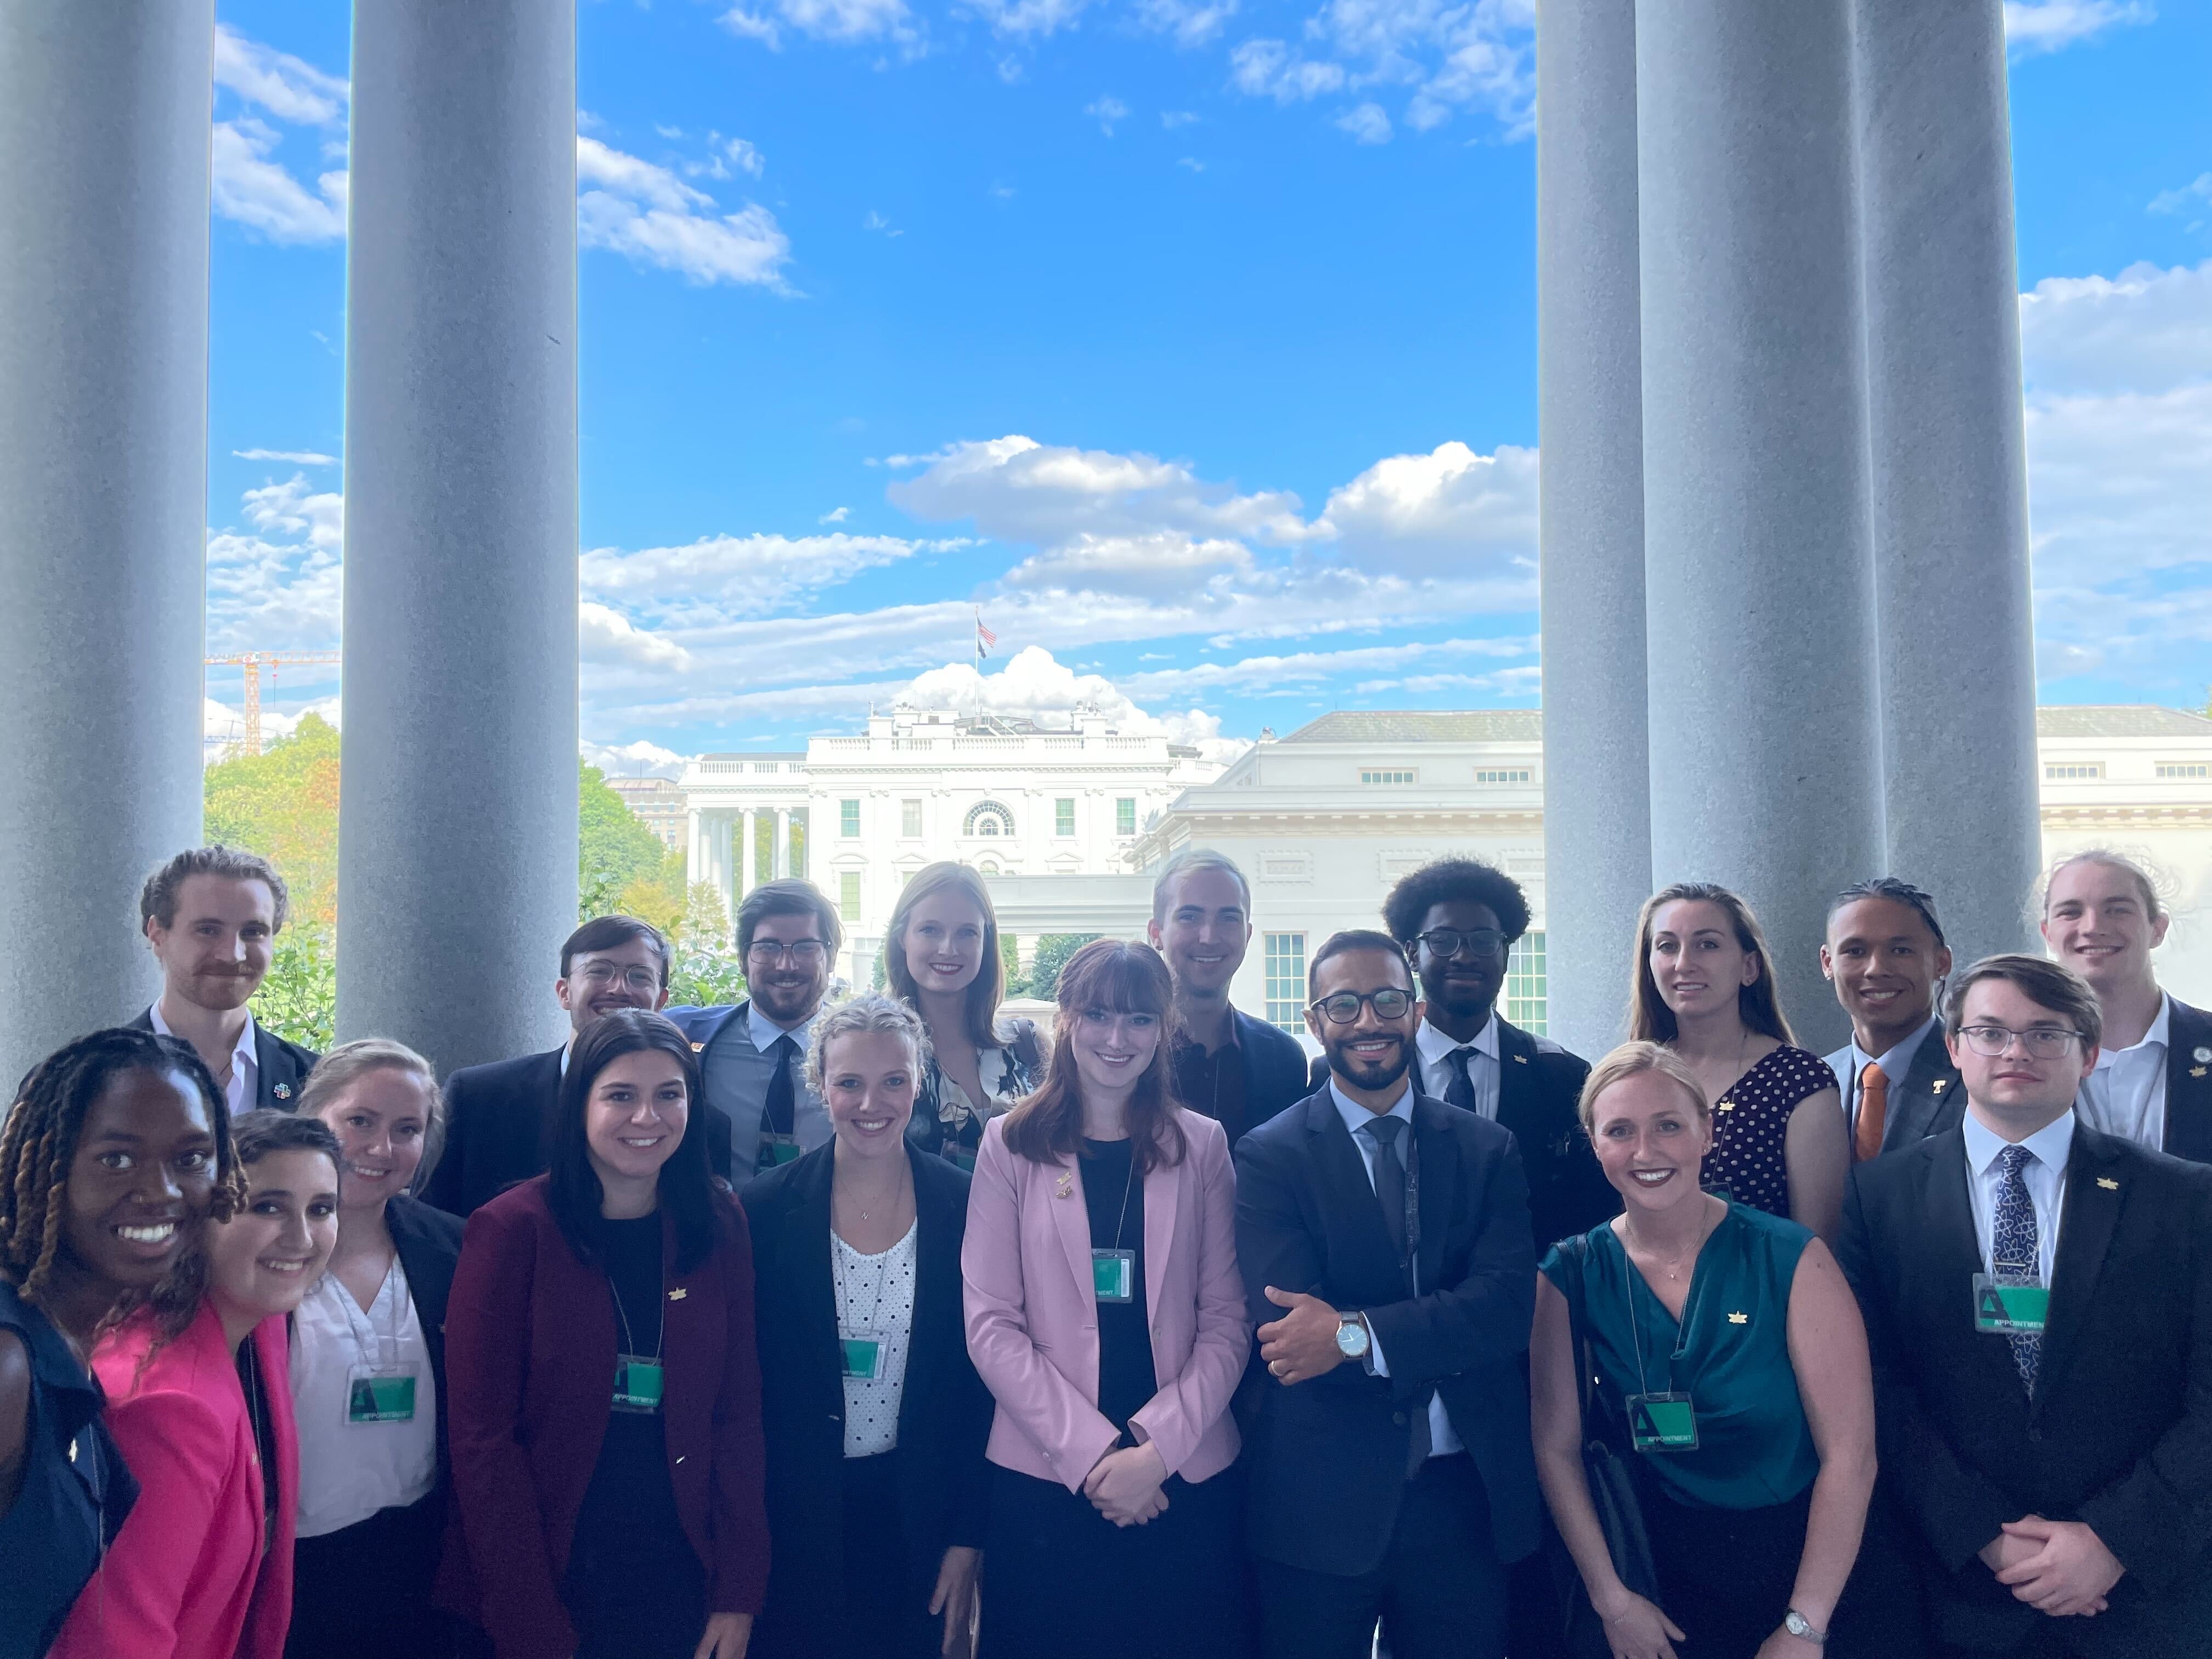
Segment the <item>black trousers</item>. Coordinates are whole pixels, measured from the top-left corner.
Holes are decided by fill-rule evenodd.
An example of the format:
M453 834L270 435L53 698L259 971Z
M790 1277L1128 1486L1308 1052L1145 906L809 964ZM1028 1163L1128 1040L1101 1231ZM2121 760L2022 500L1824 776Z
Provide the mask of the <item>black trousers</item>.
M1471 1455L1462 1453L1430 1459L1408 1483L1383 1560L1374 1571L1353 1577L1322 1573L1262 1559L1257 1565L1266 1659L1367 1659L1379 1617L1393 1659L1503 1659L1506 1652L1507 1577L1492 1540L1486 1491Z
M295 1542L293 1612L285 1649L286 1659L383 1659L402 1654L438 1659L454 1651L457 1627L448 1616L430 1607L430 1593L441 1553L444 1510L443 1495L435 1493L411 1506L387 1508L350 1527Z
M2109 1610L2098 1615L2057 1618L2039 1615L2023 1640L2003 1648L1932 1645L1932 1651L1942 1659L2203 1659L2212 1651L2212 1583L2196 1583L2176 1595L2149 1594L2140 1582L2124 1575L2109 1596ZM1962 1571L1981 1571L1978 1564Z
M899 1453L896 1449L872 1456L847 1458L842 1465L844 1572L841 1609L825 1609L837 1640L811 1650L820 1655L836 1654L839 1659L931 1659L940 1651L942 1620L927 1613L927 1601L934 1583L916 1595L908 1571L909 1547L904 1532L899 1482Z
M1754 1659L1759 1649L1783 1622L1804 1550L1811 1488L1786 1504L1751 1510L1696 1508L1671 1502L1648 1480L1642 1485L1644 1514L1659 1583L1661 1607L1689 1638L1680 1650L1698 1659Z

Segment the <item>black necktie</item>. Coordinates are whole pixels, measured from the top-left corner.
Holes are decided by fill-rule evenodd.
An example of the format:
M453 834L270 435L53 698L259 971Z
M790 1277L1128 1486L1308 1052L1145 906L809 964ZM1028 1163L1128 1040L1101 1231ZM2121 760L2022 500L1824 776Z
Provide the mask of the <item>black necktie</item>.
M1446 1088L1444 1097L1448 1103L1471 1112L1478 1111L1476 1094L1470 1073L1470 1059L1477 1051L1471 1048L1463 1046L1450 1052L1446 1057L1452 1073Z
M780 1058L766 1094L762 1121L762 1133L756 1168L763 1171L775 1166L771 1135L793 1136L795 1096L793 1066L799 1047L788 1034L781 1036L773 1047Z
M1373 1118L1362 1127L1375 1146L1372 1171L1374 1191L1382 1209L1384 1224L1401 1267L1407 1265L1406 1170L1395 1143L1406 1127L1403 1120L1386 1115Z

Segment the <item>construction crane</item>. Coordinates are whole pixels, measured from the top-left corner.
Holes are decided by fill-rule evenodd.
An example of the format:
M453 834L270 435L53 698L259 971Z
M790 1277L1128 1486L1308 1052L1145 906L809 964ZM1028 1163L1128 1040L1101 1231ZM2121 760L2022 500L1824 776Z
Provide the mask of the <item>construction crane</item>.
M343 659L338 652L289 653L252 652L206 657L205 665L240 665L244 673L243 713L244 741L247 752L257 756L262 752L260 673L264 666L270 671L272 684L279 665L339 664Z

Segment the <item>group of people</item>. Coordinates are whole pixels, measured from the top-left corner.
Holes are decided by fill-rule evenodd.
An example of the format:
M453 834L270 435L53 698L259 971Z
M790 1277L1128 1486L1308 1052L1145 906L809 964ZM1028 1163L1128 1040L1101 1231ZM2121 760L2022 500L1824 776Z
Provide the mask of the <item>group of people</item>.
M2151 961L2167 921L2148 877L2114 854L2076 855L2047 881L2044 957L1995 956L1954 970L1930 896L1890 877L1843 890L1818 951L1852 1032L1825 1060L1795 1046L1756 917L1724 887L1670 886L1639 917L1622 1044L1592 1064L1504 1020L1498 1005L1529 907L1510 877L1475 860L1442 859L1400 881L1375 928L1335 933L1309 957L1304 1045L1229 1000L1254 929L1250 887L1225 856L1187 851L1159 872L1146 941L1093 940L1062 969L1050 1032L1005 1016L998 926L981 878L956 863L917 872L887 927L884 991L830 1001L838 912L804 880L756 887L736 918L749 996L733 1007L670 1008L668 941L634 916L588 921L563 944L554 991L570 1031L557 1048L450 1073L385 1038L312 1054L262 1029L248 1009L286 915L283 879L257 856L215 847L183 853L147 880L141 909L164 990L135 1020L68 1043L22 1080L0 1145L0 1658L319 1659L323 1656L1238 1659L1810 1659L1811 1655L2201 1656L2212 1638L2212 1019L2160 989Z

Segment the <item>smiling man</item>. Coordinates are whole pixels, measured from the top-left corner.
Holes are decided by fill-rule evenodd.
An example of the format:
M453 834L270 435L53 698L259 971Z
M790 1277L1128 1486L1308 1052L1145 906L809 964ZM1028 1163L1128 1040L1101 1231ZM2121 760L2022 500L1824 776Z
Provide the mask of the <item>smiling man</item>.
M1535 1295L1527 1186L1512 1134L1495 1122L1418 1091L1411 1074L1419 1007L1404 952L1387 933L1362 930L1332 935L1310 961L1308 1028L1326 1052L1331 1074L1320 1091L1247 1135L1238 1154L1237 1243L1267 1373L1250 1444L1250 1549L1256 1559L1267 1659L1365 1659L1379 1620L1395 1659L1497 1659L1506 1651L1507 1565L1535 1549L1540 1515L1523 1364Z
M1865 1310L1875 1370L1881 1480L1901 1520L1940 1653L2177 1659L2212 1650L2212 1514L2202 1495L2212 1484L2212 1173L2101 1132L2076 1118L2075 1096L2098 1058L2102 1018L2092 988L2068 968L2021 954L1986 957L1961 974L1945 998L1945 1039L1968 1100L1960 1125L1852 1170L1838 1255ZM1902 1604L1887 1611L1911 1626L1922 1616Z
M1232 1006L1228 988L1243 962L1253 932L1249 887L1238 866L1224 854L1196 848L1178 854L1164 866L1156 880L1147 938L1167 963L1174 988L1175 1030L1172 1035L1171 1062L1179 1103L1221 1121L1232 1149L1249 1129L1273 1117L1306 1094L1307 1065L1303 1048L1290 1035Z
M1825 1057L1836 1076L1852 1136L1855 1160L1863 1160L1956 1126L1965 1108L1957 1071L1936 1031L1936 1000L1941 982L1951 971L1952 959L1929 896L1903 880L1886 876L1854 884L1832 900L1819 960L1853 1027L1851 1042Z
M289 918L289 896L285 883L265 858L218 844L180 853L148 876L141 894L142 929L161 967L164 988L156 1002L131 1023L134 1027L188 1041L208 1066L234 1115L258 1107L289 1110L319 1055L258 1025L247 1006L269 970L275 939Z
M2105 1021L2106 1040L2095 1066L2083 1083L2078 1105L2084 1120L2100 1129L2197 1163L2212 1163L2212 1015L2172 997L2159 986L2151 954L2166 939L2171 920L2147 871L2132 860L2110 850L2091 849L2073 854L2056 866L2046 885L2040 931L2054 958L2079 973L2096 994Z

